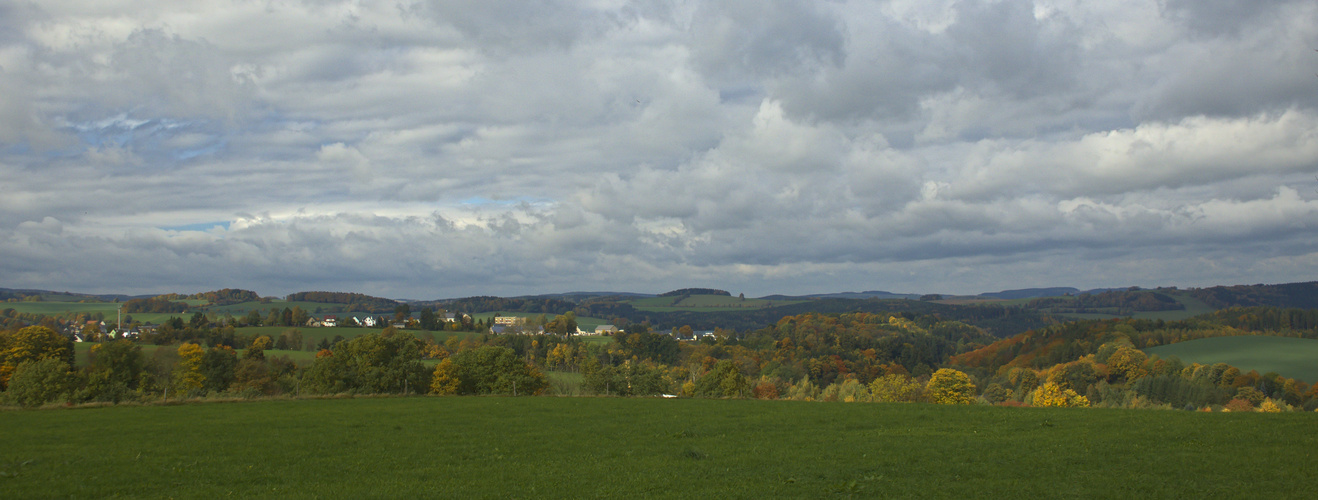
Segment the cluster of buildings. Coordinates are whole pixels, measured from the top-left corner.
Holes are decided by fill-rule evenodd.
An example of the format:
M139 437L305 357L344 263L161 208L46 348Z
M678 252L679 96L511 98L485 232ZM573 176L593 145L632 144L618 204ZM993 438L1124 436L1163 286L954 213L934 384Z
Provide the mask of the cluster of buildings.
M64 325L63 333L77 343L93 341L103 339L109 340L122 339L138 339L143 333L153 331L154 326L136 326L111 328L105 321L89 320L84 323L70 321ZM86 336L88 326L93 327L98 338L93 339Z

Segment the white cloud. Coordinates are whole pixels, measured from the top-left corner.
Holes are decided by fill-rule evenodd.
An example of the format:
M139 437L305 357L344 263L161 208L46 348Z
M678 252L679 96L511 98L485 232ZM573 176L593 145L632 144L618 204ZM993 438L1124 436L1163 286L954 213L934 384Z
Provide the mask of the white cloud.
M323 287L418 298L596 289L655 291L698 285L760 293L860 290L971 292L1026 286L1202 285L1311 279L1318 187L1318 54L1312 2L1266 2L1241 12L1229 2L1077 1L846 2L558 1L529 2L52 2L0 6L0 255L0 280L10 286L142 292L244 287L271 294Z

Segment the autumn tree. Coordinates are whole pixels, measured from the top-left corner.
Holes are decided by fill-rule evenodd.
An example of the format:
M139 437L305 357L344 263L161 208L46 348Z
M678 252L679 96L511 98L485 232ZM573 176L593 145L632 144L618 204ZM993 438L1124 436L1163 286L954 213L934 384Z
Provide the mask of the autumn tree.
M922 385L916 380L905 374L890 374L874 379L869 386L872 400L878 402L914 402L920 400L923 390Z
M84 325L80 332L84 342L95 342L99 341L101 336L99 324L90 322Z
M270 348L273 343L271 337L264 335L262 335L255 338L247 349L243 353L243 359L248 359L265 360L264 351Z
M589 390L598 394L626 396L635 396L656 395L664 393L673 383L666 378L665 370L651 362L634 362L627 360L620 366L606 366L595 369L586 374L583 380L583 385Z
M195 395L202 391L206 380L202 370L205 351L196 343L184 343L177 350L179 359L173 372L173 379L175 390L180 393Z
M71 367L74 362L74 353L71 340L45 326L28 326L10 334L0 334L0 388L6 387L9 379L18 365L27 362L48 359L56 359Z
M291 326L305 326L310 320L310 315L304 310L299 307L301 306L293 306L291 313Z
M849 402L866 401L870 399L871 395L866 385L861 383L853 377L849 376L843 380L830 385L823 390L821 397L824 401L832 401Z
M772 380L761 378L752 389L752 396L757 399L778 399L779 395L779 391L776 384Z
M925 392L930 402L941 404L970 404L974 402L976 389L967 374L950 368L944 368L938 370L932 375L925 388Z
M495 346L484 346L474 349L464 350L454 354L440 363L432 374L430 387L435 394L509 394L526 395L537 394L548 388L548 380L537 370L523 360L510 348Z
M570 311L562 315L559 315L545 325L545 332L561 335L570 335L576 333L578 325L576 319L576 314Z
M1075 391L1060 384L1055 382L1046 382L1035 391L1031 405L1039 407L1086 407L1090 406L1090 401L1084 396L1080 395Z
M570 367L575 359L575 349L570 345L566 343L560 343L550 350L546 358L545 365L551 370Z
M1147 362L1147 355L1141 351L1130 346L1122 346L1107 358L1107 364L1112 375L1119 376L1122 380L1131 381L1148 375Z
M1273 399L1267 398L1260 404L1257 410L1259 412L1272 413L1282 412L1282 405L1277 404Z
M427 307L422 309L419 315L419 325L422 330L433 331L438 329L438 323L435 312L432 308Z
M143 383L144 367L144 360L139 346L128 340L117 340L91 346L86 386L79 399L86 400L111 402L115 403L133 399Z
M223 345L218 345L205 351L201 366L201 372L204 377L203 388L208 391L221 392L228 390L234 381L236 369L239 363L238 355L231 347Z
M406 331L394 331L389 336L384 333L364 335L334 344L331 355L318 357L307 370L306 384L308 389L314 392L330 393L339 392L382 393L399 393L425 390L432 376L421 362L425 344Z
M1012 389L1007 388L996 382L994 382L987 385L983 391L983 395L986 400L992 403L998 403L1013 399L1014 393Z
M69 365L56 358L46 358L34 361L24 361L17 366L10 379L6 397L11 401L26 407L35 407L55 400L68 394L72 389L74 378Z
M694 394L698 396L711 397L742 397L748 389L749 384L745 377L741 375L739 367L732 360L723 360L717 362L713 368L697 380Z
M461 387L461 382L459 374L452 361L452 358L445 358L438 364L432 374L432 381L430 387L430 393L438 395L455 395L460 393Z

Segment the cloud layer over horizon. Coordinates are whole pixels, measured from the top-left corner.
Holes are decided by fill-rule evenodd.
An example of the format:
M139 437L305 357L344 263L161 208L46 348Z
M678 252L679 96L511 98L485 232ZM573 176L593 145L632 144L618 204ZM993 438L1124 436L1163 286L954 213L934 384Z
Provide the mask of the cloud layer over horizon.
M1190 286L1318 280L1318 10L1314 1L1147 0L851 1L316 1L0 1L0 287L131 293L194 292L236 286L275 296L302 290L342 290L413 299L598 290L657 292L697 285L757 295L871 290L971 293L1030 287Z

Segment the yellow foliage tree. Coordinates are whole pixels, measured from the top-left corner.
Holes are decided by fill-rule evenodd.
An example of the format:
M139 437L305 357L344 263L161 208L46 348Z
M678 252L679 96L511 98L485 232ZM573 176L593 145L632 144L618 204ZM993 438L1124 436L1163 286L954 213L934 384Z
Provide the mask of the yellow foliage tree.
M680 395L684 397L691 397L694 395L696 388L696 384L691 381L687 381L681 386Z
M1081 395L1070 389L1064 388L1059 384L1052 382L1047 382L1035 391L1032 403L1033 406L1044 407L1086 407L1090 406L1090 402L1086 397Z
M908 375L902 374L892 374L874 379L869 386L873 402L914 402L919 400L923 389L920 383Z
M1270 398L1266 398L1259 406L1257 410L1259 412L1276 413L1282 411L1282 408L1277 404Z
M565 343L556 345L547 355L546 364L549 369L554 369L568 365L574 359L574 355L572 351L572 347Z
M444 358L436 367L433 373L432 382L430 388L430 393L440 395L450 395L457 394L460 389L460 380L458 376L456 367L453 364L451 358Z
M48 359L58 359L69 365L73 365L74 357L71 342L63 336L46 327L40 326L29 326L10 334L0 334L0 389L4 388L18 365L27 362Z
M1108 358L1107 364L1112 371L1120 375L1127 381L1132 381L1148 375L1148 371L1146 367L1147 357L1142 351L1129 346L1122 346Z
M936 371L930 379L925 388L925 392L930 401L939 404L970 404L974 402L976 389L967 374L954 369L944 368Z
M202 388L206 380L205 376L201 371L205 351L196 343L184 343L178 349L179 360L174 369L174 383L177 391L184 392Z
M867 387L854 378L849 377L841 382L832 384L825 388L821 397L825 401L838 401L849 402L864 401L870 399L870 395Z

